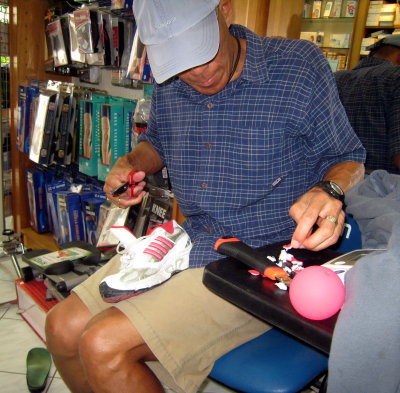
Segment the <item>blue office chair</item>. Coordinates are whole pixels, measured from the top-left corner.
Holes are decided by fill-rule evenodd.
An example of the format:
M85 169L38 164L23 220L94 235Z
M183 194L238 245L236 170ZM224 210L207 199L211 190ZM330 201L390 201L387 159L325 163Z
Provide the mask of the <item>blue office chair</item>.
M328 366L328 357L284 333L277 329L273 328L260 336L234 349L217 360L210 374L211 378L237 391L248 393L297 393L323 374Z
M346 214L345 223L342 234L338 241L335 245L330 247L342 253L346 253L356 249L362 249L362 243L361 232L357 223L353 216L347 213Z
M246 393L296 393L310 384L327 371L328 363L328 357L275 328L231 351L216 361L210 377L231 388ZM340 239L332 248L343 253L362 248L361 239L361 233L357 223L351 215L346 214L345 226ZM326 390L326 377L319 392Z

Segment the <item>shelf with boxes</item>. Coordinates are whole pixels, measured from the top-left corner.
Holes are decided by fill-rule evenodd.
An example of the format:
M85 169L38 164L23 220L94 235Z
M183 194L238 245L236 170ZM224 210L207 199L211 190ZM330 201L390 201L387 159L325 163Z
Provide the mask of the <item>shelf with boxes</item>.
M28 156L31 162L37 164L32 168L27 168L25 174L27 189L29 224L33 231L39 234L51 232L57 245L73 241L83 241L99 247L116 247L115 238L109 240L108 229L110 225L125 225L138 237L145 235L150 228L172 219L175 211L173 197L169 189L168 177L166 171L147 176L149 191L143 199L142 204L128 209L122 209L108 202L102 187L109 171L118 159L132 150L140 133L146 129L151 99L147 96L139 100L113 96L99 90L55 81L42 82L33 80L27 85L19 85L18 110L20 114L17 126L17 149Z
M132 10L132 1L112 2L106 0L94 3L78 2L57 2L55 6L49 9L45 18L46 49L47 49L45 65L46 71L52 73L77 77L83 82L98 83L101 78L101 69L112 70L112 79L114 84L126 87L141 88L142 83L152 83L153 81L145 47L140 43Z
M392 34L400 34L400 5L396 1L372 0L369 3L367 16L360 51L360 55L363 56L368 55L369 52L366 48L385 36Z
M302 29L300 36L301 39L305 39L313 42L321 48L350 49L350 40L354 22L354 18L349 19L347 18L313 19L309 18L304 20L303 18Z
M333 71L344 69L348 68L348 60L351 55L352 49L352 40L353 34L356 24L357 7L358 1L342 0L305 0L304 5L303 16L301 28L300 38L308 40L313 42L320 47L330 64Z
M47 39L47 60L41 69L55 74L64 74L74 69L79 70L77 78L72 78L74 83L45 80L41 71L39 79L27 78L26 74L13 80L13 85L17 93L13 98L17 116L13 135L16 153L22 164L18 169L18 177L22 187L14 187L22 197L15 212L18 221L15 229L22 234L25 243L34 248L45 243L51 250L68 241L81 240L96 244L102 233L101 229L110 213L122 225L146 210L147 219L142 222L140 236L151 224L151 214L147 214L157 198L152 195L146 196L146 202L134 209L118 209L107 201L102 189L105 178L118 157L130 151L136 142L139 131L136 126L135 111L151 97L152 80L145 49L139 42L132 17L114 7L118 2L107 2L79 5L68 2L68 11L63 2L55 2L60 9L46 9L45 31ZM177 217L180 213L168 190L166 171L147 178L157 190L159 203L167 201L169 218L173 213ZM105 75L111 75L111 89L103 89ZM141 110L140 130L144 130L146 123ZM138 87L142 94L134 93L126 87ZM25 216L20 215L23 205L27 207ZM89 80L84 76L85 70L89 72ZM35 0L35 4L44 6L41 1ZM162 224L162 219L152 217ZM29 23L20 25L29 28ZM134 85L128 80L139 82ZM103 40L107 34L109 40Z

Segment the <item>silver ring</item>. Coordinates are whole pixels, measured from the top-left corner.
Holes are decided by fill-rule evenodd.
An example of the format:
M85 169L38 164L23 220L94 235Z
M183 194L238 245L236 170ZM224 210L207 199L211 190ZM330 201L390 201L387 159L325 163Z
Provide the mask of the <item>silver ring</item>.
M335 224L336 226L338 222L336 217L332 216L333 215L328 215L325 219Z

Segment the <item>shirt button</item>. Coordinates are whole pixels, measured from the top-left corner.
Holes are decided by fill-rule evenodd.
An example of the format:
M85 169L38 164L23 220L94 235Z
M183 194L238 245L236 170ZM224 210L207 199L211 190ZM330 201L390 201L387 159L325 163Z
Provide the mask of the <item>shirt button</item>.
M213 229L213 228L209 226L209 227L206 228L206 230L208 233L212 233Z
M207 188L208 187L208 183L207 182L203 182L202 184L201 182L201 188Z
M207 105L208 108L211 109L214 107L214 104L211 102L210 101Z
M212 143L206 143L205 146L207 149L211 149L212 147Z

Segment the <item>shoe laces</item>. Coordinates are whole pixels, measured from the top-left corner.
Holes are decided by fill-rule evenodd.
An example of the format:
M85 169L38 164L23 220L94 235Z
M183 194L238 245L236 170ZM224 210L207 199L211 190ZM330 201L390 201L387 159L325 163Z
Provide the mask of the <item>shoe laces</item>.
M174 233L168 238L164 235L165 231L155 231L151 234L140 238L128 245L121 242L118 245L116 250L121 256L120 260L121 262L121 270L130 270L133 266L136 268L150 268L154 267L154 263L160 262L169 252L175 246L175 242L170 239L172 236L175 241L177 237L183 233L181 229L178 234ZM146 244L151 237L153 240L149 242L145 248L140 247L140 243L146 242Z
M137 240L132 243L132 244L128 245L121 242L117 246L116 250L119 255L121 255L120 259L121 265L121 270L125 270L129 268L133 262L136 253L135 250L135 246L133 246L139 242Z

